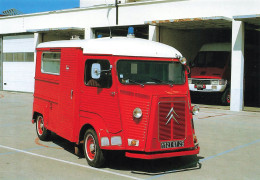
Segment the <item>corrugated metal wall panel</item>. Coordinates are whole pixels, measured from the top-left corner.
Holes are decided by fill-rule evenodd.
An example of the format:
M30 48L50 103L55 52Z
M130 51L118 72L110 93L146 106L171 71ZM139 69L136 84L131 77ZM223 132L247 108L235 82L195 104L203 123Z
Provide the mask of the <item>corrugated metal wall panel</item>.
M3 90L15 91L32 92L34 91L34 75L35 69L34 62L3 62L3 80L1 84L3 86ZM34 42L34 37L33 33L28 35L6 36L3 37L3 54L6 53L12 53L29 52L33 52L35 51Z
M24 35L10 36L4 36L3 39L3 53L18 52L34 52L35 50L34 45L33 47L34 41L34 35L32 34L28 35Z
M34 88L34 63L32 62L3 62L3 90L16 91L29 92L33 92Z
M0 90L3 90L3 80L2 82L3 78L3 56L2 52L3 48L2 43L2 38L0 35Z

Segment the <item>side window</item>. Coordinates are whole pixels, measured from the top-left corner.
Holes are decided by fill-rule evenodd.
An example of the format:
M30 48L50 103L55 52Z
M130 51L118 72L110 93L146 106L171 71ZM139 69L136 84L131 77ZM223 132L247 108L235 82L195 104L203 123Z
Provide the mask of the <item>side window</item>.
M110 64L108 60L99 60L89 59L91 60L87 60L85 64L85 84L88 86L103 88L110 88L112 85L112 78ZM95 77L93 77L93 71L95 71L97 73ZM93 68L98 67L100 68L95 69Z
M44 52L42 53L41 66L41 72L43 73L59 75L60 73L60 61L61 53L59 52Z

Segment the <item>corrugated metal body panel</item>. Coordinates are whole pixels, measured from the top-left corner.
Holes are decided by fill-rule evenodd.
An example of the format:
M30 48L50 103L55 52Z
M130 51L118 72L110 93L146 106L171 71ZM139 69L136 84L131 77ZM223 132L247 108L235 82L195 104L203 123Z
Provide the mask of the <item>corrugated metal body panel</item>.
M111 96L111 94L112 90L110 89L103 88L103 89L95 87L86 86L85 88L84 86L84 93L81 94L81 100L80 107L83 111L87 111L96 114L101 117L104 121L110 133L116 133L120 131L121 129L121 124L119 110L117 96Z
M76 121L76 119L74 119L75 111L75 99L77 98L75 94L77 90L76 87L77 82L78 82L77 78L78 68L78 62L80 59L80 49L71 48L61 49L61 56L60 77L60 89L59 93L60 101L59 99L60 105L60 114L61 118L59 119L59 123L58 134L67 139L72 141L73 135L73 131Z
M30 35L26 35L8 36L4 36L3 39L3 53L20 52L33 52L35 51L34 42L34 35L32 34Z
M80 95L80 110L82 111L89 112L98 116L102 119L109 133L117 133L121 131L122 130L120 114L118 100L118 98L116 82L115 83L113 79L112 83L112 87L108 88L101 88L89 86L83 84L85 82L79 82L83 85L81 86ZM82 62L82 70L85 69L85 64L88 59L92 60L96 59L103 60L109 60L110 64L114 64L112 60L113 56L84 56L85 59L84 64ZM80 79L81 77L83 81L84 80L83 73L82 73ZM112 68L112 74L115 73ZM87 117L85 118L89 118L91 117Z
M3 62L3 90L18 91L29 92L33 92L34 90L34 78L35 66L33 62Z
M145 143L147 135L147 131L149 119L150 112L151 102L150 96L144 94L136 93L132 92L134 91L121 90L120 93L120 105L121 115L124 132L127 138L131 139L135 139L139 140L139 145L138 150L139 148L144 149L145 147ZM137 108L138 107L141 109L143 114L141 118L136 120L133 116L133 112L135 108ZM130 148L134 149L137 147L131 147Z
M60 76L58 75L56 75L44 73L41 72L41 62L42 52L37 52L36 70L35 81L35 87L34 96L43 99L45 99L46 101L50 101L58 103L59 84L59 80Z
M159 115L158 119L159 121L159 140L174 140L185 139L186 133L185 128L186 124L185 123L186 119L185 115L186 111L185 100L181 101L173 100L175 101L167 102L159 102L159 109L158 107Z

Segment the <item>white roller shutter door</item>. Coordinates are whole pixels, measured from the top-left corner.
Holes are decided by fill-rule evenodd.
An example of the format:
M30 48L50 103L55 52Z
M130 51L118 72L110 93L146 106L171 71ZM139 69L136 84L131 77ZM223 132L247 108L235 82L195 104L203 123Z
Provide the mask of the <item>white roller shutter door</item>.
M28 92L33 92L34 88L34 74L35 74L33 58L33 54L35 50L34 43L34 34L30 35L3 36L3 52L4 56L3 69L3 90L17 91Z

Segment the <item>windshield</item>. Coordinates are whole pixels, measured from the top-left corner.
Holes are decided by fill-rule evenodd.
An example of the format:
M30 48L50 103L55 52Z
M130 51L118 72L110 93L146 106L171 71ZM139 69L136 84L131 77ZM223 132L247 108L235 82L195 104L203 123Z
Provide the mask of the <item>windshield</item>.
M228 59L230 56L230 52L222 51L201 51L203 52L199 52L194 61L192 64L193 67L214 67L223 68L228 60Z
M138 84L142 85L147 84L167 84L171 85L176 84L184 84L185 82L185 76L184 69L181 63L177 62L167 61L169 62L157 61L149 61L127 60L120 60L117 64L117 70L119 81L124 84Z

